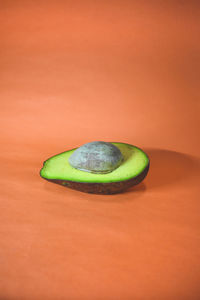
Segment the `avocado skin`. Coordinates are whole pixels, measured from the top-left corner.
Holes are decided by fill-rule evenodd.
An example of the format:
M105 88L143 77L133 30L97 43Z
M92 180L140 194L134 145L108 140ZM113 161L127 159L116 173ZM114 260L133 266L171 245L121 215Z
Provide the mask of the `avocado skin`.
M42 178L46 180L66 187L83 192L87 193L98 194L115 194L120 193L129 188L142 182L146 176L149 170L150 163L148 163L148 164L144 170L137 176L127 180L123 181L104 183L97 183L77 182L65 180L52 179L48 179L41 176Z

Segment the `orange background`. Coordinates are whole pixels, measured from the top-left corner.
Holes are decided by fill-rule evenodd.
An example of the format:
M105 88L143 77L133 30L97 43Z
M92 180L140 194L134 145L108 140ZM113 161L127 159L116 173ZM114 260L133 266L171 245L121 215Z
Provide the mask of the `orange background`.
M17 1L8 0L0 2L0 52L0 137L1 141L0 162L1 169L0 198L0 300L28 299L107 300L180 300L200 299L200 224L199 177L199 125L200 18L198 1L104 1L42 1ZM107 196L86 194L47 182L38 176L44 160L53 155L94 140L126 142L140 147L146 151L151 160L150 172L144 182L122 194Z

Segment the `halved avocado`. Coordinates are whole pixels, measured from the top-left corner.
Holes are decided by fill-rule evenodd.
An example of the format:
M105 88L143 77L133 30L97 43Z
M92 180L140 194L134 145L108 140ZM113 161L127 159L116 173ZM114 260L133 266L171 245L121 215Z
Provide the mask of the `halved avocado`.
M150 161L146 153L136 146L124 143L116 142L110 142L120 150L124 158L120 166L116 169L109 173L105 174L92 173L83 171L78 169L74 168L69 164L68 159L77 148L72 149L58 154L49 158L43 163L43 167L40 171L40 176L45 179L51 182L55 183L80 191L88 193L101 194L113 194L122 192L126 189L138 184L145 178L148 172L149 168Z

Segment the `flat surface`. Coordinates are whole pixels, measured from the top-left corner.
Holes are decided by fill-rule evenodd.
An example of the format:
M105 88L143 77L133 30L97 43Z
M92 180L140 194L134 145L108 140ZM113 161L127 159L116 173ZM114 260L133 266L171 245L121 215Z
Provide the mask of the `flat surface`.
M80 170L71 166L69 162L69 158L75 150L70 151L70 150L60 154L58 154L50 158L45 161L40 173L41 176L48 179L61 179L74 181L79 182L116 182L128 180L137 176L142 173L149 163L149 159L146 154L140 149L132 145L125 143L112 143L121 151L123 158L123 162L114 170L106 174L97 174L97 173Z
M196 300L200 298L200 216L199 185L199 125L200 21L198 1L52 1L8 1L0 1L0 51L0 137L1 141L0 164L1 168L0 195L0 300L55 300L59 299L76 300ZM53 155L95 140L126 142L143 148L151 158L151 165L148 177L139 185L120 195L104 196L86 194L47 182L38 176L44 160Z

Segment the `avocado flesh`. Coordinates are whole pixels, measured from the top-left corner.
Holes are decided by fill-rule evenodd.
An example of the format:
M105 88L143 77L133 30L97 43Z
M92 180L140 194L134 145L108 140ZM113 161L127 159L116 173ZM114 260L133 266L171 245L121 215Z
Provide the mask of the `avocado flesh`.
M73 188L84 192L93 193L98 193L107 194L116 193L139 183L144 179L148 172L149 166L149 159L145 152L144 152L139 148L135 146L129 144L116 142L111 143L120 149L124 159L121 165L116 169L109 173L105 174L99 174L91 173L79 170L74 168L69 164L68 159L71 155L77 148L72 149L68 151L61 153L51 157L45 161L43 167L40 172L41 177L47 180Z

